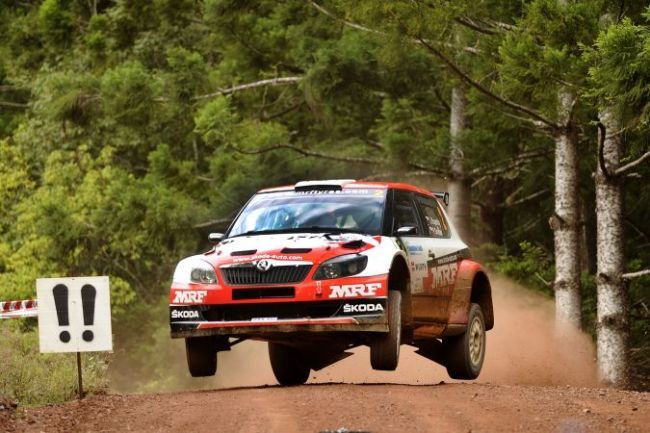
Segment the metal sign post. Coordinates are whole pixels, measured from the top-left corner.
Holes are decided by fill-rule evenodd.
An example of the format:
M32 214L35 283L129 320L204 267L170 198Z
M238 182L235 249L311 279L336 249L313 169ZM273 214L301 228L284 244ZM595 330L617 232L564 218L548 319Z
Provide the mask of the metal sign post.
M82 369L81 358L80 352L76 352L77 367L78 379L78 397L80 401L82 399L84 395L83 388Z

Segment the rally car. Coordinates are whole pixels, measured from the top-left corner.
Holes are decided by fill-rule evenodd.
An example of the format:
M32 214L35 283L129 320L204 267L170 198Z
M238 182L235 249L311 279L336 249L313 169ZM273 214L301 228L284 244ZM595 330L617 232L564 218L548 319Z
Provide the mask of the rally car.
M213 246L208 252L183 259L176 266L170 293L170 321L172 338L185 338L188 367L192 376L212 376L217 370L217 354L246 339L267 341L272 369L279 384L293 385L305 383L312 369L318 370L350 355L349 349L362 345L370 346L370 365L377 370L396 370L402 343L416 346L418 354L444 365L452 379L474 379L479 375L484 359L486 344L485 332L494 326L491 288L486 272L470 255L468 248L450 223L445 210L450 195L435 193L407 184L332 180L300 182L294 185L261 190L250 199L224 234L213 233L208 236Z

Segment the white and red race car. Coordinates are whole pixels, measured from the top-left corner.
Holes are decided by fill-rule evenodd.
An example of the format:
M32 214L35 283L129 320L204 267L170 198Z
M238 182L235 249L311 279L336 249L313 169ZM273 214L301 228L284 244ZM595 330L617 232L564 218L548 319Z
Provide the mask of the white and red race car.
M218 351L229 350L235 344L246 339L267 340L272 368L279 384L290 385L305 383L312 369L318 370L350 355L347 350L360 345L369 345L371 366L379 370L393 370L397 367L401 343L416 346L419 354L445 366L451 378L474 379L480 373L485 353L485 331L492 328L494 322L490 283L484 269L470 258L469 251L449 222L442 203L448 203L448 193L434 193L408 184L331 180L300 182L295 185L261 190L248 201L225 234L212 233L209 237L214 246L210 251L184 259L176 266L170 293L170 321L172 338L185 338L188 365L191 376L210 376L216 373Z

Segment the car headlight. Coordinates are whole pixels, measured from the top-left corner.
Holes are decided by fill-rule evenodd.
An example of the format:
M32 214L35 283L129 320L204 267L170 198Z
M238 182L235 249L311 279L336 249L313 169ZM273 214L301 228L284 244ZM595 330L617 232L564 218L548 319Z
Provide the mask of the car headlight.
M191 257L181 260L178 264L174 273L173 280L175 283L186 284L191 283L212 284L216 284L217 280L215 270L211 264L197 257Z
M212 284L216 283L216 275L214 269L197 268L193 268L190 274L190 278L192 282L207 284Z
M357 274L363 271L367 265L368 257L364 255L350 254L331 259L321 264L314 276L314 280L318 280L331 279L349 276Z

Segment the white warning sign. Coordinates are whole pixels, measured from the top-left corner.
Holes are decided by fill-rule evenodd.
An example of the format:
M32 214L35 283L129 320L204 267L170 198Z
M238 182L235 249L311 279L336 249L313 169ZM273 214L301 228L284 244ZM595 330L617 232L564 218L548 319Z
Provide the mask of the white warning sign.
M112 334L110 304L109 279L105 276L95 277L45 278L37 280L39 338L40 352L75 352L112 351Z

